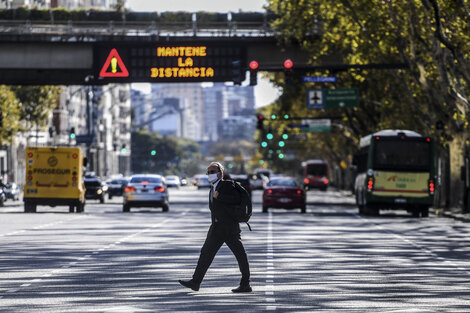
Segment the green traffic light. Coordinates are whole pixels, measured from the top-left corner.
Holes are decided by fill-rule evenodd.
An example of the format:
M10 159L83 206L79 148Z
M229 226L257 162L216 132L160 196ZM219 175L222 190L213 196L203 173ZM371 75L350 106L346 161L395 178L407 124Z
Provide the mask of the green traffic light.
M264 141L261 143L261 145L264 149L265 148L268 146L268 143Z
M75 139L76 138L76 134L75 133L71 133L70 136L71 139Z
M285 120L289 119L289 115L287 114L285 114L284 117L284 119L287 119Z
M274 114L272 114L271 117L272 120L274 120L278 117Z
M279 141L278 145L280 146L278 147L284 147L285 145L284 141Z
M261 165L265 164L264 163L264 160L260 160L259 163Z
M284 158L284 154L281 153L278 155L279 159L283 159Z
M283 139L286 140L287 140L289 136L287 135L289 134L284 133L282 136Z
M274 136L273 135L272 133L268 133L266 136L266 137L268 140L272 140Z
M156 154L156 150L152 150L151 153L152 156L155 156Z
M122 148L121 151L122 153L123 151L123 153L127 151L127 149L126 148Z

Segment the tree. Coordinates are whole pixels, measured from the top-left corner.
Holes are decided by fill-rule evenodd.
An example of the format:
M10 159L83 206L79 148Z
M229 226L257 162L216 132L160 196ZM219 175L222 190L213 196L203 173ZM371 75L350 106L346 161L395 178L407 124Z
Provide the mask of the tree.
M48 120L50 112L57 105L58 97L62 90L60 87L54 86L16 86L11 88L19 101L20 119L25 122L27 130L35 126L41 128L45 126Z
M467 139L469 106L468 100L470 77L468 1L420 0L401 1L383 0L347 0L335 1L313 0L308 1L294 0L269 0L268 9L278 16L272 26L280 31L284 42L296 42L311 53L312 64L321 64L322 60L335 58L337 63L362 65L400 63L408 65L408 69L390 70L361 70L355 69L334 73L330 70L313 74L336 74L343 87L359 87L361 94L361 106L356 109L347 109L337 113L341 115L341 123L350 130L354 141L365 134L385 128L406 128L437 137L442 145L449 147L452 159L452 190L459 190L460 183L458 175L462 161L463 145ZM283 91L288 98L305 97L305 87L299 87L296 94L287 88ZM285 110L289 105L281 98L276 105ZM446 126L443 131L437 130L435 126L439 120ZM290 109L296 111L298 102L292 100ZM338 151L329 139L330 149ZM325 112L315 112L311 115L321 115ZM282 85L282 79L273 79Z
M19 106L19 102L15 95L8 86L0 85L0 109L1 115L0 138L0 145L3 145L7 143L11 140L12 135L16 133L20 127L19 123L20 113Z

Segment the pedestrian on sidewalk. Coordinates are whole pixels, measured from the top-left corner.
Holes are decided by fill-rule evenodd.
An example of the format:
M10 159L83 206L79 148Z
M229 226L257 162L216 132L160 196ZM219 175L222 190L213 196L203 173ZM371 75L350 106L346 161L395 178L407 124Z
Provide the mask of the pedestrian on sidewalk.
M240 195L235 186L233 181L229 180L223 180L223 174L224 168L222 164L218 162L212 162L207 169L208 178L212 186L209 193L209 205L212 223L210 227L204 244L201 250L198 262L191 280L179 280L180 284L195 291L199 290L202 281L215 256L220 248L224 243L228 246L236 258L242 275L240 285L231 291L236 293L253 291L250 285L250 273L247 255L241 240L239 223L230 215L230 206L239 204L241 200Z

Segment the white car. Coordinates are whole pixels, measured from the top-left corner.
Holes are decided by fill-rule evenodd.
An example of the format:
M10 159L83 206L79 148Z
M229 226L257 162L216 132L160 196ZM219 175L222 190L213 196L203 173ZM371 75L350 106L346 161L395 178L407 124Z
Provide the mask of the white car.
M165 177L165 181L168 187L175 187L179 188L179 187L181 184L181 182L178 176L174 175L170 175Z
M129 212L132 207L161 207L165 213L169 210L169 198L167 186L165 183L164 177L159 175L145 174L138 175L134 175L130 177L130 181L125 189L123 199L123 212Z

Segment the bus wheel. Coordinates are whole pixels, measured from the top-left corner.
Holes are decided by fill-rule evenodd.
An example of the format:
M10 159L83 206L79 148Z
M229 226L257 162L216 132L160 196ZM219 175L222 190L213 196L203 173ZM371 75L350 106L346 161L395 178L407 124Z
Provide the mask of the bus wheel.
M268 207L264 206L262 208L262 213L267 213L268 211Z
M420 208L415 208L414 210L413 208L412 215L412 216L418 218L420 216L421 210Z
M69 205L69 212L72 213L75 211L75 205Z

